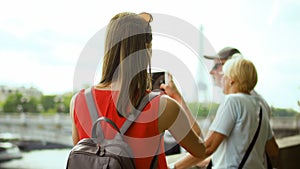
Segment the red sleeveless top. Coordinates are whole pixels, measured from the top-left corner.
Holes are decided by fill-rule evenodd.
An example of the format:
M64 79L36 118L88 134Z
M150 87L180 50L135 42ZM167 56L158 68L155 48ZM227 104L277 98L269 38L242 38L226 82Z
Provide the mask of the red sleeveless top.
M164 145L163 136L160 142L160 134L158 130L158 109L159 105L160 97L155 97L151 102L147 104L140 115L130 127L125 134L125 141L129 144L132 149L133 153L135 157L135 161L137 169L150 168L151 162L159 147L158 163L157 168L160 169L167 169L166 157L164 151ZM93 88L92 90L99 116L103 116L110 119L120 128L126 120L126 118L122 117L117 113L116 108L116 99L113 99L118 95L118 91L102 90L98 90ZM88 111L88 109L83 89L78 94L75 101L74 117L74 121L79 135L79 139L87 138L91 137L92 125L92 121ZM112 139L115 133L115 130L111 128L109 124L102 122L102 127L104 131L104 134L107 139Z

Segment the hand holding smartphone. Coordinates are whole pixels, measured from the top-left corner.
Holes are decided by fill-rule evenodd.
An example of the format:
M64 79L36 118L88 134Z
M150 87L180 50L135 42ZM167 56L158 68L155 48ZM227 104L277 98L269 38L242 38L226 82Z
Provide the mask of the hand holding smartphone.
M160 86L163 82L165 85L168 81L168 76L167 72L161 71L156 71L158 72L153 72L151 73L152 83L152 90L161 90L160 87Z

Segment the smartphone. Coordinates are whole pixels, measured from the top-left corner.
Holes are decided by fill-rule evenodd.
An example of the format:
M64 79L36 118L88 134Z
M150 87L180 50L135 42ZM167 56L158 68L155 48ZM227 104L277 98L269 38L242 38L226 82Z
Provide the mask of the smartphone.
M168 81L167 80L167 76L168 78L167 72L161 71L156 71L158 72L153 72L151 73L152 83L152 90L161 90L160 87L160 86L163 82L165 85Z

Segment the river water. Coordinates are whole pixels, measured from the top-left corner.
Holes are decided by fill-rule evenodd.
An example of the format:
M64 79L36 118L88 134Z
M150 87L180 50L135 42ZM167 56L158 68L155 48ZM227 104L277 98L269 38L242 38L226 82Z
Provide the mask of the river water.
M23 158L9 161L7 162L0 163L0 168L3 169L62 169L66 168L67 159L70 151L70 149L49 149L47 150L37 150L26 152L22 152Z

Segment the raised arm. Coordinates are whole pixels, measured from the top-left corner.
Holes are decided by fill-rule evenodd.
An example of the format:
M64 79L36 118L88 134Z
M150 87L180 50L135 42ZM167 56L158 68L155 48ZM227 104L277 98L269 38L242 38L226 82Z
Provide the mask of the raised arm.
M199 135L195 133L191 126L188 118L184 109L173 99L165 95L161 97L161 98L159 110L160 114L159 115L158 124L160 132L162 132L166 130L169 130L172 135L178 143L194 156L198 158L203 160L207 157L205 153L205 146L203 141L199 136Z
M194 155L192 151L187 151L192 154L188 154L183 158L179 161L176 162L176 168L180 169L181 168L186 168L191 167L197 164L202 161L206 158L208 157L214 152L225 137L225 136L219 133L213 132L205 143L204 150L206 151L202 152L199 153L203 154L200 157L200 158ZM178 90L175 84L174 83L171 75L169 75L169 81L167 85L162 83L161 87L165 92L166 94L178 102L182 108L185 115L190 125L195 134L200 137L203 138L201 130L196 120L193 116L184 99Z
M200 128L196 120L193 116L191 112L184 99L178 90L173 80L172 75L169 74L168 77L169 80L167 85L165 84L161 84L160 88L163 89L166 94L178 102L184 110L186 115L187 115L189 122L193 129L195 133L203 139L203 136Z

